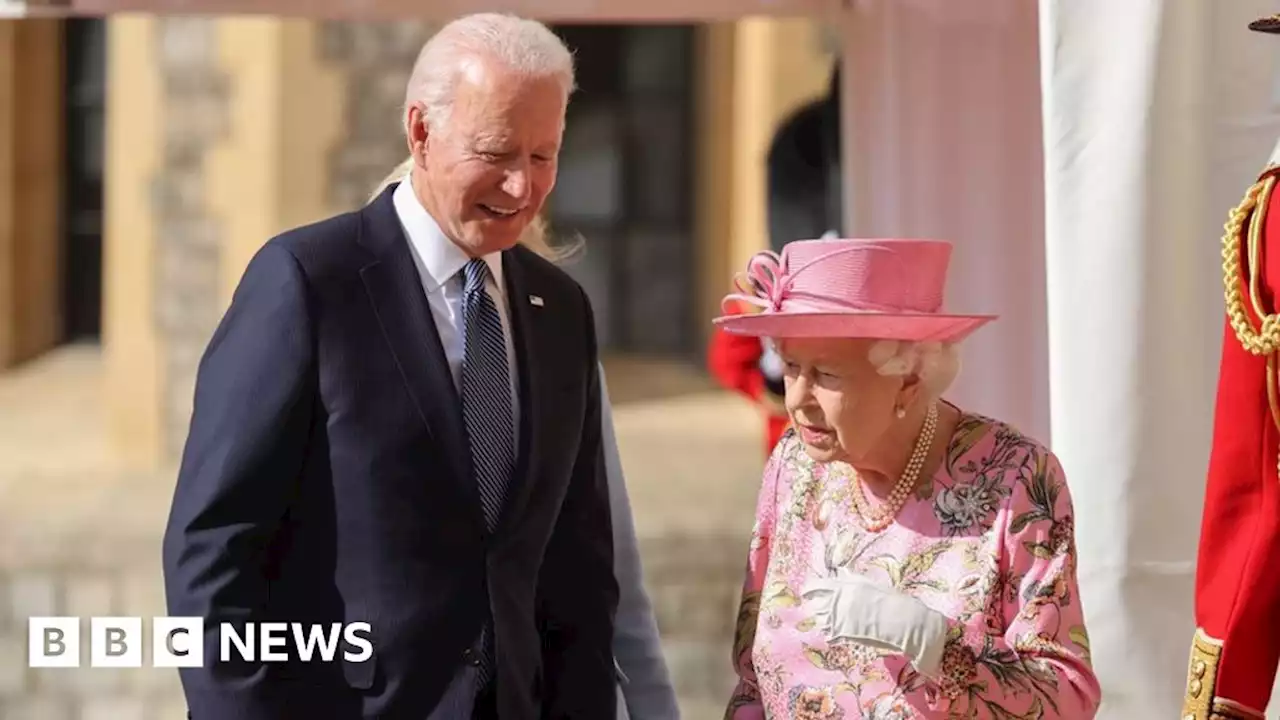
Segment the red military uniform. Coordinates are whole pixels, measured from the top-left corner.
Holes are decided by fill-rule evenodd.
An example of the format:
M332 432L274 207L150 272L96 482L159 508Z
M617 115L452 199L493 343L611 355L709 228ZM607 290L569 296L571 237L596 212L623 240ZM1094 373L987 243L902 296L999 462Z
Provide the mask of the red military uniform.
M1280 341L1280 316L1276 316L1276 297L1280 288L1280 193L1275 192L1280 168L1280 143L1266 168L1230 215L1223 240L1226 311L1226 335L1222 351L1213 436L1195 586L1196 633L1193 641L1183 713L1184 720L1263 719L1280 659L1280 637L1275 624L1280 614L1280 398L1276 393ZM1250 29L1280 33L1280 19L1272 18L1251 24Z
M764 350L759 338L728 333L717 328L713 332L708 352L708 365L711 373L719 383L727 389L739 392L756 402L761 408L766 421L765 436L765 455L769 454L790 424L784 407L782 397L770 391L760 365Z

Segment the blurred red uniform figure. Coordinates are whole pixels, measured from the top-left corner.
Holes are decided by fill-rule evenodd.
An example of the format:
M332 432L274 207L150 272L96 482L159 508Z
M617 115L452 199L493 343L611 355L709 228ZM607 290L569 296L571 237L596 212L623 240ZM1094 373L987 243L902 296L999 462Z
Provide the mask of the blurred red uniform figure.
M839 138L840 75L838 68L831 75L827 94L802 106L781 124L772 140L767 157L767 212L770 246L777 253L790 241L816 238L824 234L837 237L841 221L840 143ZM789 425L783 401L782 363L758 338L728 334L717 328L713 331L708 352L708 370L724 388L744 394L762 409L766 425L765 454L769 454ZM725 312L743 312L744 308L725 308Z
M1184 720L1263 719L1280 659L1280 634L1275 627L1280 611L1280 405L1277 393L1277 352L1280 348L1280 316L1275 315L1277 290L1280 286L1280 194L1274 192L1280 170L1280 143L1265 169L1230 215L1223 238L1226 329L1220 367L1212 446L1201 532L1195 591L1196 632L1193 640L1183 712ZM1251 23L1251 30L1280 33L1280 15Z
M739 392L756 402L764 414L766 423L765 454L769 454L787 428L789 421L783 402L782 380L780 371L772 378L767 377L761 366L765 356L765 349L759 338L728 333L716 328L710 341L708 364L711 373L724 388ZM735 308L734 312L747 312L741 308Z

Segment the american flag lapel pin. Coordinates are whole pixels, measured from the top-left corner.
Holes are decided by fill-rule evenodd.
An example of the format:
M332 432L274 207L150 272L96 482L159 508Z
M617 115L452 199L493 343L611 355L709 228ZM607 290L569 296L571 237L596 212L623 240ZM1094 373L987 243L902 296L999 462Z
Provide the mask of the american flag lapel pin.
M540 307L544 307L544 301L542 297L537 295L529 295L529 301L533 306Z

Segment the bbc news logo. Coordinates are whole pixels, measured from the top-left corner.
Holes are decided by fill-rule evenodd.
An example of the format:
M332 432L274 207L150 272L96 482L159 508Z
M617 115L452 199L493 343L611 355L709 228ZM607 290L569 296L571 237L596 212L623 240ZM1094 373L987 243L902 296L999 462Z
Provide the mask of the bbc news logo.
M339 656L339 648L343 641L351 648L342 650L341 658L349 662L364 662L371 658L373 650L369 637L370 625L366 622L319 624L266 622L235 625L223 623L219 626L219 662L286 662L293 658L305 662L331 662ZM142 617L91 617L89 624L89 666L94 667L121 668L142 667L145 638ZM151 666L166 668L200 667L204 664L205 623L200 617L154 617L151 622ZM81 617L33 617L29 619L28 663L31 668L72 668L81 666Z

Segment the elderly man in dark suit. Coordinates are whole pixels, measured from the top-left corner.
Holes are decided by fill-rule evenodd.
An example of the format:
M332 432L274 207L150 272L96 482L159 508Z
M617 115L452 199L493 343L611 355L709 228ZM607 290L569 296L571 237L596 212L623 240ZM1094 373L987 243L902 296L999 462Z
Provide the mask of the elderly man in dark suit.
M201 364L190 431L163 547L169 614L205 619L205 666L181 670L191 718L198 720L539 718L608 720L616 716L616 676L611 650L617 601L609 500L601 448L601 401L592 311L584 291L562 271L517 243L551 191L574 72L569 50L540 23L484 13L446 25L423 49L409 83L404 123L414 167L363 209L271 238L251 261ZM369 622L373 654L367 661L302 662L289 648L289 662L217 662L220 622L240 626L272 621L311 624Z

